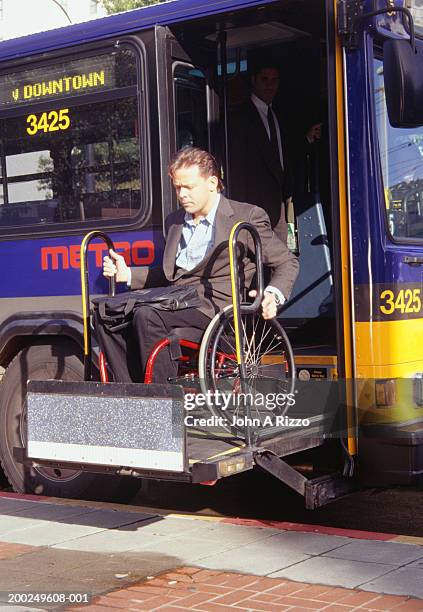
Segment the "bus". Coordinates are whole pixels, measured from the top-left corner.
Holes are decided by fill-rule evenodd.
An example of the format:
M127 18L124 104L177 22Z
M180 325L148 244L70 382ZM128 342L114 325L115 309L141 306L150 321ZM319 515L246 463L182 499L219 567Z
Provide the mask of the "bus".
M4 370L0 388L0 462L14 491L66 497L120 495L130 487L127 480L79 465L62 464L36 465L26 460L26 381L54 379L77 382L83 379L83 328L80 293L81 240L86 233L97 229L109 234L129 265L146 266L160 263L164 245L164 218L178 206L167 170L172 154L190 144L211 151L220 162L228 197L234 188L231 174L232 123L239 107L249 99L251 66L265 56L280 68L280 86L275 102L284 123L303 144L309 127L319 123L322 135L318 142L298 147L293 168L292 248L300 260L300 272L293 294L279 315L293 345L298 380L320 384L344 381L343 434L336 440L322 432L302 438L291 435L282 452L292 473L298 463L332 462L343 476L376 485L419 483L423 473L423 129L423 121L394 97L411 100L399 85L401 64L395 44L415 45L417 59L421 49L418 2L329 0L172 0L163 3L0 43L0 259L3 271L0 289L0 364ZM101 269L106 245L96 240L89 245L91 294L107 292ZM295 477L284 480L295 488Z

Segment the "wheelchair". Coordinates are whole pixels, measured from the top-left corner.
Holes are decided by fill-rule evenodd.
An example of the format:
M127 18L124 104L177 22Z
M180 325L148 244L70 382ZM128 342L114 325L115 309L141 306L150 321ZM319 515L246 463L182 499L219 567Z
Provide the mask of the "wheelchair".
M232 304L227 306L212 319L205 331L192 328L175 328L170 335L159 342L153 349L147 362L144 383L152 384L155 361L162 350L170 350L172 358L178 362L178 375L165 382L181 385L186 393L191 393L196 397L200 392L205 400L201 410L195 410L205 416L209 414L215 417L223 434L246 440L248 445L264 435L274 435L276 426L266 427L266 419L284 416L291 404L295 383L295 365L293 351L287 335L277 318L265 321L261 315L261 302L263 298L264 288L261 241L257 231L252 225L242 222L233 227L230 238L230 255L232 290ZM247 230L252 235L255 246L257 274L257 294L252 304L242 301L243 290L236 258L237 239L241 230ZM87 248L90 241L98 237L105 241L109 250L115 248L110 238L102 232L93 231L84 238L81 248L81 278L83 290L84 348L85 378L89 381L92 377L91 331L88 284ZM107 369L104 354L100 351L99 362L100 380L108 383ZM115 279L110 279L109 294L115 295Z

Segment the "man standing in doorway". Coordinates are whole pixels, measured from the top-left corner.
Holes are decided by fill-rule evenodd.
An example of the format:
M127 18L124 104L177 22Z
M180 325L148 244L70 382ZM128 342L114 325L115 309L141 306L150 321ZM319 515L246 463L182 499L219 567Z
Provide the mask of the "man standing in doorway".
M254 66L251 76L252 92L249 101L230 118L229 168L230 193L232 198L261 206L268 214L273 229L279 238L287 244L287 214L286 205L291 206L292 186L287 148L287 138L272 104L279 88L280 74L277 66L267 62Z

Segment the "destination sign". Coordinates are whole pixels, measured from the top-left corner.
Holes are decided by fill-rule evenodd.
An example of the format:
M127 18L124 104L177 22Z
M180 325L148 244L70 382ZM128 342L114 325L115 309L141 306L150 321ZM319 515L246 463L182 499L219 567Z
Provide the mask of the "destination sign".
M13 101L17 102L21 99L26 100L65 93L73 93L79 90L102 86L106 84L105 70L72 76L65 76L59 79L23 85L21 88L18 87L12 90Z
M71 97L113 89L122 85L116 81L117 68L116 64L122 52L69 61L53 65L0 76L0 108L37 102L51 99Z

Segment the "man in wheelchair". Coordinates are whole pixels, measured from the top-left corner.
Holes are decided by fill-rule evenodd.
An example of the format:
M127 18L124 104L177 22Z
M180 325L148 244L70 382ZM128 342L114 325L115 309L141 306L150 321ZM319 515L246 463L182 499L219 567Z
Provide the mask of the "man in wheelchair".
M127 284L128 288L135 289L168 285L188 285L197 287L201 305L197 308L169 311L156 309L150 305L141 305L134 312L132 328L123 329L121 334L109 334L101 326L98 330L100 343L104 348L117 382L143 382L147 362L152 349L177 328L205 330L213 317L232 303L228 240L233 226L240 221L248 222L257 229L263 246L263 263L270 267L272 274L261 305L263 319L270 320L276 316L278 306L288 299L298 272L298 260L272 231L268 215L260 207L229 200L222 194L223 186L217 162L209 152L190 146L178 152L168 168L181 208L168 216L165 222L166 243L162 267L128 267L123 257L112 250L104 259L103 273L107 278L116 275L116 281ZM249 287L256 270L253 240L249 232L241 231L239 249L243 287ZM153 382L165 382L177 374L177 364L169 346L158 354L154 367Z

